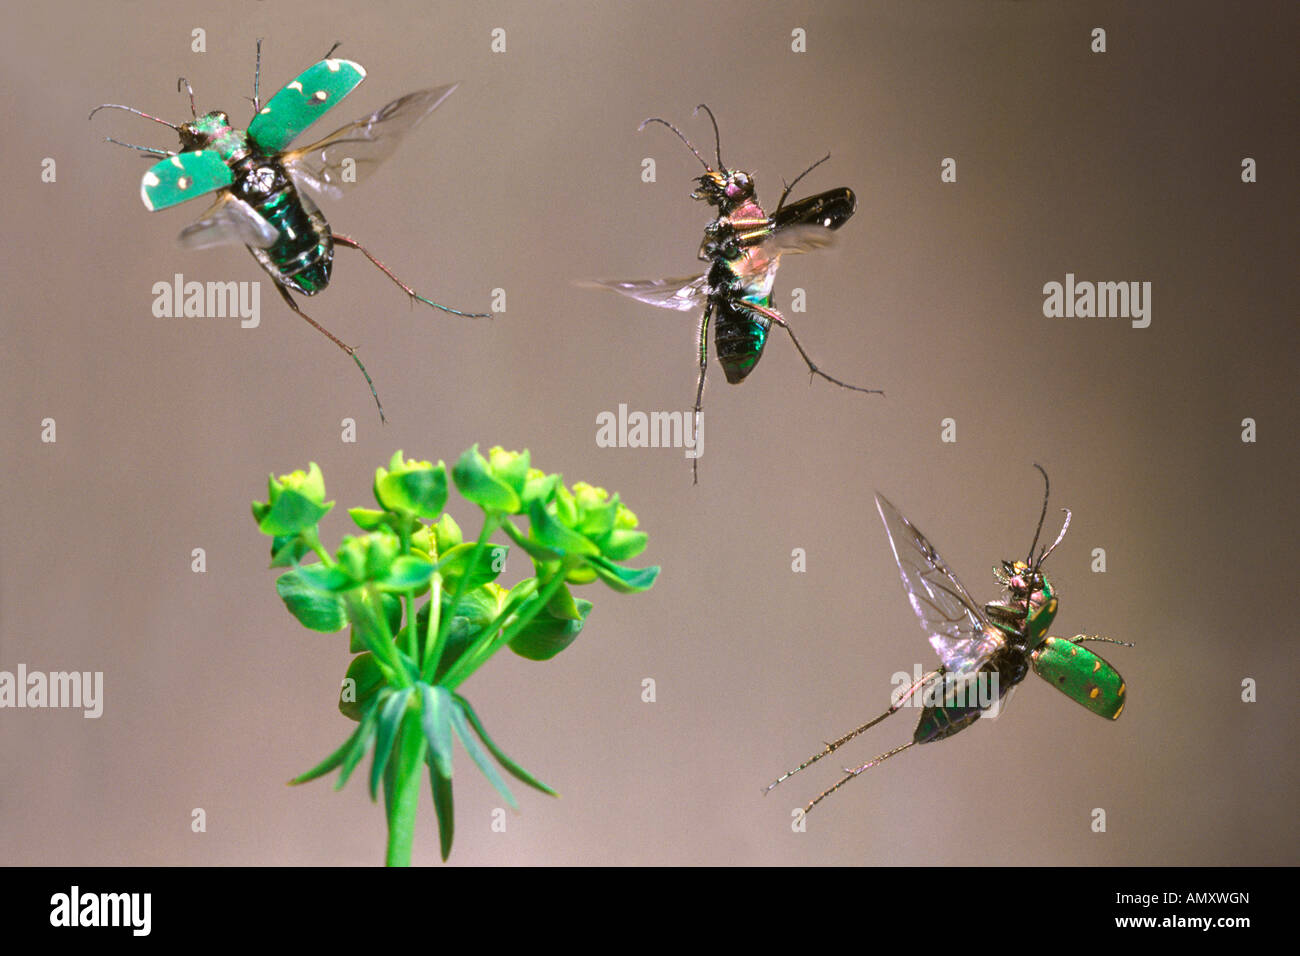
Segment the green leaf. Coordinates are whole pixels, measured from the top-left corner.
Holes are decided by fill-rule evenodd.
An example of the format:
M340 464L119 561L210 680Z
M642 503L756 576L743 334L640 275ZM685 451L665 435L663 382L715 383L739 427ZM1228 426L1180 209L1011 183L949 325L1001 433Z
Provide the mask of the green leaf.
M490 544L484 547L474 568L464 586L468 590L495 580L504 570L509 551L506 546ZM466 542L453 547L443 554L437 568L444 578L444 589L453 590L458 580L465 574L476 546L475 543Z
M432 520L437 518L445 504L448 491L445 465L441 463L435 466L427 462L400 462L400 451L396 457L396 466L390 471L380 468L377 473L374 488L377 501L387 509L394 512L413 514L426 519Z
M535 500L544 505L552 499L560 479L559 474L540 474L534 471L525 482L522 495L522 509L527 510Z
M429 767L431 789L439 828L440 850L442 860L447 860L451 849L454 833L454 807L451 778L440 774L432 759L432 754L426 754L426 762Z
M515 513L521 508L520 499L514 490L491 474L488 463L478 451L476 444L460 456L453 468L452 477L458 489L465 498L487 510Z
M596 580L597 576L596 571L586 564L579 564L569 569L565 575L565 579L569 584L580 585L584 585Z
M298 565L302 557L310 553L312 549L309 543L304 540L300 534L292 535L278 535L273 538L271 549L271 567L292 567Z
M518 810L518 804L496 767L491 761L468 726L460 708L453 706L450 713L450 721L468 754L511 809Z
M532 540L520 533L511 521L506 521L502 527L510 538L533 559L534 563L558 562L563 555Z
M451 779L453 770L452 737L451 720L452 702L450 692L444 687L421 683L419 686L422 694L423 708L421 716L423 731L429 745L431 758L440 776Z
M469 722L476 734L489 749L498 762L509 772L524 783L549 795L558 797L559 794L516 763L501 750L489 736L469 701L459 694L453 694L453 699L459 710Z
M572 644L582 629L586 617L593 608L591 602L580 600L575 603L579 616L577 620L553 616L548 609L544 609L509 642L510 649L522 657L536 661L543 661L552 658Z
M322 563L313 563L306 565L302 565L299 569L301 582L322 592L336 593L348 590L354 587L355 583L340 569L336 567L330 567Z
M364 719L360 725L339 748L313 768L289 781L289 785L298 785L320 777L335 768L345 764L351 753L359 748L363 751L369 741L369 734L373 732L373 722L367 723Z
M397 635L402 626L403 610L401 600L397 595L380 592L379 597L382 605L387 626L387 634ZM357 654L368 650L369 645L364 642L355 622L353 622L350 632L349 641L349 653Z
M540 502L534 501L530 508L530 538L544 546L562 555L599 556L599 548L590 540L557 521Z
M307 565L281 575L276 582L277 592L288 610L306 627L316 631L330 633L342 630L348 623L343 601L334 594L324 591L304 578L304 572L317 565Z
M439 558L452 548L462 543L463 535L461 530L450 514L444 512L437 522L430 529L433 535L436 546L437 554Z
M319 504L294 489L284 489L259 521L259 528L263 533L274 536L283 535L294 535L317 524L320 519L332 509L333 503Z
M649 589L654 583L660 572L659 566L653 566L643 569L628 569L601 558L589 558L588 563L606 584L614 590L621 593L638 593Z
M372 531L382 527L392 527L389 523L389 513L381 510L362 508L349 508L349 514L356 525L364 531Z
M551 598L547 605L546 610L552 617L569 620L583 620L587 614L581 612L569 588L565 585L561 585ZM583 602L588 604L588 611L590 607L589 602Z
M505 450L498 446L492 448L489 453L489 469L495 477L518 493L523 491L530 468L530 454L528 450L516 453Z
M343 715L355 721L360 721L366 709L370 707L372 700L387 683L383 672L370 652L365 652L355 657L347 669L344 681L353 681L355 700L344 700L341 691L338 707Z
M375 751L370 781L370 792L372 800L376 799L380 778L391 755L395 739L413 689L409 687L393 691L382 705L379 717Z
M647 545L648 536L645 532L622 529L614 529L605 537L600 540L601 554L610 561L624 561L632 559L641 553Z
M354 743L352 749L346 755L337 781L334 788L337 792L343 788L367 751L376 734L379 705L379 699L376 695L365 709L358 731L354 736Z
M427 584L435 569L435 565L428 560L408 555L404 555L395 559L389 568L386 576L377 582L381 588L397 591L420 590Z

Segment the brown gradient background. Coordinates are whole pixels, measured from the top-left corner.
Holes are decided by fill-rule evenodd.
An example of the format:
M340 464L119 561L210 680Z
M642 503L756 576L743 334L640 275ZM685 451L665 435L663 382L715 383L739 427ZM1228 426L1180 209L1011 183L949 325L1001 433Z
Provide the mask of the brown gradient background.
M267 476L319 461L338 508L323 529L330 545L351 528L343 508L368 502L372 471L394 452L451 460L472 442L530 448L539 466L621 491L651 535L644 561L665 568L652 592L623 598L592 585L596 609L580 641L547 665L502 654L464 688L504 748L564 794L558 802L518 786L523 812L490 832L495 793L458 752L456 864L1297 864L1295 611L1296 5L1005 2L656 4L170 3L11 6L3 35L4 367L0 668L103 670L106 708L98 721L70 711L0 710L0 860L28 864L371 864L382 860L383 816L361 784L284 786L351 732L332 701L348 661L345 637L307 633L283 610L249 506ZM475 322L415 309L356 253L339 251L332 285L307 311L361 350L392 419L381 429L360 375L334 347L288 312L244 250L180 251L173 239L202 206L148 214L137 197L145 160L101 141L104 135L170 148L171 132L122 113L85 114L104 100L183 119L177 75L191 79L200 106L246 117L255 37L264 36L263 91L271 94L340 39L370 78L316 135L414 89L460 79L464 85L372 179L323 209L335 229L358 237L424 292L461 307L485 307L495 286L508 290L508 312ZM765 798L760 788L830 738L883 710L894 673L934 659L905 599L871 495L878 488L924 529L979 599L995 596L989 565L1024 553L1042 500L1035 460L1051 472L1054 505L1074 508L1073 529L1048 566L1063 597L1056 633L1103 633L1138 645L1104 650L1131 688L1122 720L1102 722L1031 676L1003 717L875 769L816 810L804 835L789 832L790 812L854 764L910 738L915 714L900 715ZM597 449L595 417L604 409L688 409L695 393L693 318L572 286L574 278L689 275L708 210L687 198L696 162L665 129L635 130L648 114L674 119L706 151L711 130L691 109L703 99L717 111L726 162L752 171L769 206L787 179L830 150L800 194L849 184L861 203L835 250L786 261L777 280L778 306L805 287L809 310L790 316L810 352L834 375L886 389L884 400L813 383L784 335L743 388L711 369L700 486L680 451ZM154 319L151 285L179 273L196 280L262 280L262 327L243 331L233 319ZM1069 271L1081 279L1152 281L1153 323L1043 317L1041 287ZM423 798L415 861L437 864L431 804ZM1109 53L1089 53L1089 30L1107 28ZM939 161L957 158L959 183L940 184ZM494 26L508 29L508 53L488 52ZM1258 160L1259 183L1240 183L1243 156ZM193 27L207 28L207 54L188 51ZM794 26L808 30L808 53L788 51ZM57 419L58 444L39 442L43 417ZM1259 681L1259 703L1239 701L1244 677ZM39 182L44 156L58 160L57 184ZM658 160L658 183L639 181L644 156ZM343 418L358 420L358 443L340 443ZM1106 548L1108 574L1089 572L1094 547ZM952 416L960 441L940 443L940 420ZM1240 442L1245 416L1258 420L1258 444ZM193 547L207 549L207 574L190 572ZM794 547L807 549L808 573L790 572ZM1106 808L1108 832L1090 831L1092 808ZM207 811L207 833L190 832L192 808ZM657 681L657 703L640 701L642 679Z

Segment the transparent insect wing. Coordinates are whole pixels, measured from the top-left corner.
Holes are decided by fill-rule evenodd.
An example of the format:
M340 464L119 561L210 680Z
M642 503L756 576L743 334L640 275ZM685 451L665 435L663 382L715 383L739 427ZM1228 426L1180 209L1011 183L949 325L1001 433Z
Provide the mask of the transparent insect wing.
M230 197L224 199L208 210L204 217L183 230L178 237L179 243L185 248L198 249L237 244L267 249L274 244L279 235L277 229L245 201Z
M248 135L264 152L280 153L300 134L312 125L364 80L366 75L364 68L351 60L325 59L311 66L274 95L251 121L248 128Z
M875 499L910 602L946 670L955 673L966 673L979 669L1003 644L1004 640L924 535L878 493Z
M436 88L413 92L389 103L375 112L335 131L317 142L285 154L282 160L295 181L322 195L334 198L341 196L344 170L349 170L347 182L360 182L394 152L404 136L441 104L457 88L457 83Z
M709 294L706 274L700 276L634 281L604 280L578 283L587 287L607 289L656 307L681 311L695 310L703 306Z
M780 229L761 243L762 250L770 258L785 254L800 254L818 250L835 244L837 240L835 234L827 229L814 225L799 225Z
M215 149L205 149L180 153L155 163L143 176L141 186L141 198L146 207L152 211L170 207L231 185L233 181L233 172Z

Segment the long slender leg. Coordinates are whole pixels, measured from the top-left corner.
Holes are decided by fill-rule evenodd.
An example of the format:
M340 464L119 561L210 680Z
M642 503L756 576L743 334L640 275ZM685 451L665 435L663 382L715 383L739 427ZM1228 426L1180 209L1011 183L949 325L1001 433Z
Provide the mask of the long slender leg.
M779 312L774 309L748 303L742 306L765 316L786 330L800 354L809 368L812 375L817 375L843 388L865 393L884 394L882 390L856 386L839 380L822 371L811 359L798 340L788 322Z
M846 776L812 800L804 809L805 815L811 811L818 803L866 770L913 746L917 741L909 741L909 742L883 754L879 755L856 769L847 770Z
M287 290L277 282L276 287L290 308L313 327L319 331L351 357L365 378L375 401L381 418L381 423L386 423L386 417L374 384L364 365L356 354L356 350L343 342L300 309Z
M1099 636L1088 636L1080 634L1069 638L1072 643L1099 642L1114 644L1127 647L1134 647L1135 643Z
M700 425L702 417L702 397L707 369L707 335L713 309L713 304L711 300L706 303L700 329L699 344L699 373L694 410L695 430L697 445L699 440ZM698 484L698 456L692 459L693 479L693 484Z
M907 688L893 704L884 713L844 735L836 740L825 744L824 749L793 769L788 771L763 790L765 794L785 780L838 749L846 743L890 716L902 707L919 690L929 682L943 673L942 669L937 669L924 675Z
M260 100L260 55L262 42L262 38L258 37L256 41L256 52L255 71L253 100L254 110L254 116L259 114L261 109Z
M331 235L334 242L359 251L406 293L411 299L420 301L439 310L464 317L492 317L487 313L475 313L465 312L442 305L416 293L413 289L401 280L385 265L356 241L348 237L336 233Z

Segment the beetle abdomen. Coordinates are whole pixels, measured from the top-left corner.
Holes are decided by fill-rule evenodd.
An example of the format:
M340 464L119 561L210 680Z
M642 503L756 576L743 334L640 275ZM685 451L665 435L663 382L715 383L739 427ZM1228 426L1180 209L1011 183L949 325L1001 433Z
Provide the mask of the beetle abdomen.
M718 304L715 331L715 352L728 382L734 384L742 382L757 364L763 352L771 323L765 316L737 309L725 301Z
M278 281L305 295L314 295L328 286L332 264L333 246L329 227L320 213L310 201L298 193L292 182L275 167L267 165L246 173L245 182L259 184L273 177L273 186L262 198L248 197L254 207L279 233L276 243L265 249L249 247L260 264Z

